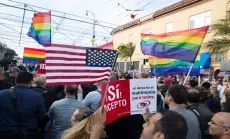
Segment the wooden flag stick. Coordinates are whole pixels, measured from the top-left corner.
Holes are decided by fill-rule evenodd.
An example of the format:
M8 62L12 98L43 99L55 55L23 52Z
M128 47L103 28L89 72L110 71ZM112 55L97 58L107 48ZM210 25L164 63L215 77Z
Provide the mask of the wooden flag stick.
M185 85L189 75L190 75L190 73L193 67L194 63L191 64L193 65L191 65L187 75L184 81L183 85Z

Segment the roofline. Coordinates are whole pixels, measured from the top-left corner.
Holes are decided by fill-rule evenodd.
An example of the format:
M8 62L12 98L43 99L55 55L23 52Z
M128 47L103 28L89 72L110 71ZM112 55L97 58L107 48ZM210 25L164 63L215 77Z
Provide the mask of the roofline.
M143 23L146 23L152 21L150 20L155 20L155 19L171 13L176 12L186 7L188 7L192 5L196 4L200 2L205 2L210 1L212 0L185 0L178 2L169 6L156 11L156 12L153 13L143 17L135 20L131 22L129 22L116 28L111 31L111 35L115 34L120 31L122 31L126 29L128 29L135 26L140 25ZM142 21L141 19L148 16L150 16L150 17Z

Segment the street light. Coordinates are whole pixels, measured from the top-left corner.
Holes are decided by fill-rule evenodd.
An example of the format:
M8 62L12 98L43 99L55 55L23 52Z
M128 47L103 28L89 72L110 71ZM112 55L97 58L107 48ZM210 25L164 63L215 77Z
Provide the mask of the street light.
M93 25L93 34L91 42L92 42L92 47L94 47L95 37L95 26L96 20L95 22L95 17L94 13L88 10L86 10L86 15L87 17L89 12L90 13L92 14L94 18Z

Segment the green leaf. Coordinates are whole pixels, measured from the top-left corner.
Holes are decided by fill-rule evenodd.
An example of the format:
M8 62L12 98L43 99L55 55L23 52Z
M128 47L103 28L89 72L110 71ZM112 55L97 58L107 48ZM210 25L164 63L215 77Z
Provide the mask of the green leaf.
M122 59L127 59L125 60L129 59L131 62L131 59L135 50L135 45L131 44L133 43L125 44L123 43L119 45L117 49L117 50L119 53L119 55L118 56Z
M224 37L220 38L215 38L211 40L204 44L203 48L209 52L213 54L222 53L228 51L230 48L230 38Z
M218 20L216 23L211 26L211 30L214 35L212 39L213 40L207 41L209 42L204 43L203 48L209 52L211 52L213 54L222 53L228 51L230 48L230 16L226 17L228 18Z

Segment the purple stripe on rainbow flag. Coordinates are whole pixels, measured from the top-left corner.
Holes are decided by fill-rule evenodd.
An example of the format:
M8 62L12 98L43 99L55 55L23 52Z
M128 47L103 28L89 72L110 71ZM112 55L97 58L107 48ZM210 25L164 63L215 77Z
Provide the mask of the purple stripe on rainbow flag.
M193 63L194 62L199 50L205 36L209 27L210 26L205 26L205 27L188 30L162 34L158 35L150 34L141 34L141 49L144 55L150 55L164 58L168 58L181 60Z
M196 56L198 50L196 51L186 49L182 48L170 48L164 45L160 44L156 44L158 43L154 44L147 44L144 46L146 47L141 50L144 51L145 51L145 55L153 55L158 57L162 57L162 54L164 58L172 58L173 56L173 59L177 59L190 62L194 62L191 60L191 56Z

